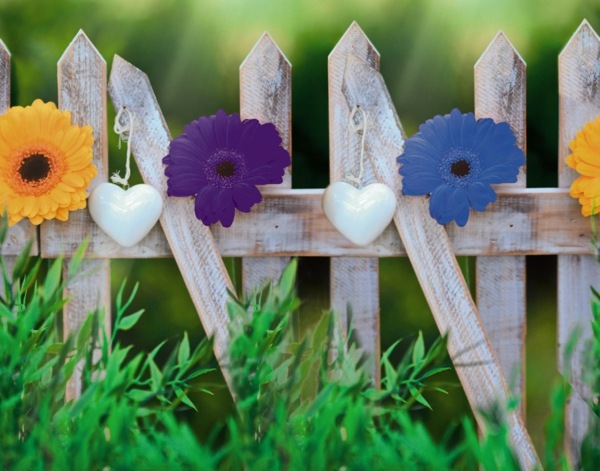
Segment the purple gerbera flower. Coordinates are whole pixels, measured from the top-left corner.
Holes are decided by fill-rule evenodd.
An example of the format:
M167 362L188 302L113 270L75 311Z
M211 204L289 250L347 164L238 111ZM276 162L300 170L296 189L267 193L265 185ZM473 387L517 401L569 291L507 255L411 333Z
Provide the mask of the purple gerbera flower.
M399 171L403 178L402 194L407 195L430 195L430 213L441 225L454 220L461 227L467 224L470 208L482 212L488 204L496 200L496 194L490 184L516 182L520 166L525 164L525 156L516 143L516 138L506 122L496 123L490 118L476 120L473 113L462 114L458 109L454 109L449 115L437 116L421 125L418 132L406 141L403 152L396 160L401 164Z
M290 154L281 146L282 140L274 125L270 123L261 124L255 119L241 120L238 114L227 115L225 111L219 110L216 114L208 117L204 116L186 125L184 133L171 141L168 155L162 159L166 165L165 174L168 178L167 185L167 195L172 196L195 196L195 214L206 226L220 221L225 228L232 225L236 208L243 212L249 212L252 206L262 200L262 196L256 185L281 183L285 168L291 164Z

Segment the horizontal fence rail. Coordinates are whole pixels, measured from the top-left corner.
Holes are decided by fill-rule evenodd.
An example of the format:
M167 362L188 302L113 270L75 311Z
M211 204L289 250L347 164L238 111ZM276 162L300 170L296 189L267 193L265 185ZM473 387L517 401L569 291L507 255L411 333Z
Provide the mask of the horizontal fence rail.
M589 219L581 217L579 204L568 193L568 189L541 188L537 189L499 189L497 202L490 204L484 213L473 212L464 228L451 224L445 227L456 255L516 255L594 254L594 248L590 242L591 228ZM222 256L242 257L283 256L387 257L406 256L406 251L396 230L391 225L377 240L367 247L354 246L328 222L321 209L322 188L301 190L271 190L265 193L263 202L252 209L252 213L238 213L231 227L212 226L211 231ZM119 246L113 241L90 241L89 256L100 258L157 258L173 256L163 231L157 225L146 238L137 245L128 249ZM82 240L65 234L58 240L41 240L41 255L51 258L75 252Z

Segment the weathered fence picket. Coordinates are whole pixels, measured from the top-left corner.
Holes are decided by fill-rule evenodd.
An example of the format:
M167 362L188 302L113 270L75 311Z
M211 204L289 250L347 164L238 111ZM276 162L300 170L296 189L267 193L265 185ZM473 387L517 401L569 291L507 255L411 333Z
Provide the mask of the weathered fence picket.
M70 111L74 125L92 125L94 138L93 151L93 161L98 170L98 177L93 180L90 189L108 178L108 159L106 93L106 62L83 32L79 31L58 62L58 108ZM69 301L63 310L63 322L65 335L76 332L85 320L86 316L98 308L104 311L106 327L110 330L111 313L110 290L110 260L85 260L81 271L86 274L69 286L67 294ZM90 242L89 251L94 252L94 242L108 238L96 225L87 211L77 211L70 214L68 225L55 220L45 222L41 227L42 257L45 253L45 245L61 239L61 234L67 233L77 246L89 237ZM66 394L67 401L81 395L81 371L77 369L69 382ZM65 274L67 264L65 260Z
M591 329L592 314L590 304L590 285L596 287L600 286L600 264L593 255L558 255L558 362L560 370L569 377L574 390L571 395L567 412L567 419L569 442L572 459L577 464L580 447L584 436L598 419L591 410L591 394L583 379L585 348L592 334ZM564 48L559 57L559 172L558 181L559 187L568 188L576 177L576 173L566 165L565 160L570 151L569 144L579 130L589 121L600 115L600 39L588 22L584 21ZM575 332L577 336L577 343L571 355L567 356L567 346Z
M380 376L379 361L380 344L379 331L379 262L377 258L348 257L332 257L331 261L330 274L330 290L331 306L339 315L343 328L347 328L350 321L362 348L370 357L367 367L377 384ZM348 56L353 55L362 58L373 67L379 69L379 54L356 22L353 22L330 54L328 60L329 137L330 141L330 182L347 180L349 174L358 176L360 165L360 148L361 136L353 132L349 125L350 111L343 95L344 74ZM376 181L373 170L369 162L365 161L362 183L366 185ZM374 128L367 126L367 134L374 132ZM348 318L351 312L352 319Z
M521 412L525 411L525 334L526 328L525 255L517 256L484 256L476 258L476 289L478 310L491 344L497 355L514 397L520 398ZM525 63L503 32L499 32L477 62L475 66L475 113L477 118L492 118L497 122L508 121L517 139L517 143L525 153L526 133L526 104ZM524 169L519 172L518 182L510 185L497 185L496 189L513 187L526 188L526 178Z
M67 224L49 220L42 225L39 246L42 257L71 256L84 238L90 237L86 276L69 288L70 301L64 312L65 333L75 331L89 312L100 306L110 315L109 258L175 257L206 333L213 336L215 352L228 382L226 355L228 337L226 304L233 287L221 256L243 257L243 287L246 291L269 278L276 278L290 256L331 256L331 301L347 327L350 306L353 326L363 349L373 355L368 371L379 380L379 312L378 257L409 256L440 331L449 334L448 350L481 428L485 428L480 412L498 402L506 404L510 395L507 378L514 394L524 398L525 284L525 255L558 254L558 345L560 370L568 374L574 389L568 412L569 442L573 463L577 464L579 445L591 422L598 420L585 401L591 399L582 379L584 342L590 338L590 285L600 287L600 269L591 244L590 221L580 216L578 203L569 196L568 188L576 174L564 165L570 141L585 123L600 114L600 40L587 22L582 24L559 57L560 131L559 156L559 188L527 189L523 171L516 184L498 186L498 200L483 213L473 213L465 228L440 226L428 216L427 202L422 198L403 198L395 160L406 140L379 68L379 55L357 23L351 25L329 56L330 181L344 180L360 168L361 136L349 128L350 113L358 104L368 117L364 185L381 180L398 194L394 223L369 247L356 247L334 229L320 210L323 190L292 190L290 169L286 173L283 185L263 187L264 201L248 214L238 214L231 228L206 227L196 220L190 199L167 198L162 158L168 153L170 134L147 76L125 60L115 55L107 88L115 108L127 107L138 124L131 140L133 154L144 181L165 195L161 224L133 248L121 248L94 224L86 210L72 213ZM59 106L71 111L74 123L91 125L94 130L94 160L100 173L92 185L107 180L106 62L81 30L58 62ZM284 146L291 151L291 64L269 35L263 34L240 68L241 117L274 123L282 135ZM498 33L475 66L475 115L510 123L519 144L525 150L525 63L505 35ZM523 469L531 469L539 462L519 411L508 411L506 416L517 456ZM477 255L477 310L454 255ZM0 40L0 113L10 106L10 53ZM3 254L13 256L38 230L26 221L11 228ZM580 332L576 349L568 364L565 360L565 348L575 328ZM68 387L67 398L77 397L82 390L77 374Z
M291 64L275 43L268 33L264 33L240 67L240 115L242 119L252 118L257 119L262 123L269 122L274 124L282 138L282 145L292 156L291 115L292 88L291 75ZM242 284L244 292L248 292L270 280L277 280L290 258L289 257L280 257L243 258L242 263ZM266 185L261 188L261 192L265 194L274 189L292 189L291 172L291 167L287 167L282 185ZM254 234L250 232L244 237L250 240L254 240ZM245 217L252 218L251 214Z

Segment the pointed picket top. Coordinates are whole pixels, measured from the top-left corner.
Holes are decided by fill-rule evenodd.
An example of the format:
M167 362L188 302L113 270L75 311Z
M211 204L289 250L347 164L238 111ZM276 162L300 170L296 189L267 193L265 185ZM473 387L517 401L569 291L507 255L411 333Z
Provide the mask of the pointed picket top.
M282 60L287 64L287 68L291 69L291 63L267 31L266 30L252 48L240 66L241 70L248 66L248 63L259 60L263 56L270 58L276 57Z
M567 43L563 49L559 54L559 60L565 55L573 54L573 49L575 48L586 49L590 43L594 43L600 41L600 38L587 19L584 19Z
M353 136L349 139L350 130L348 124L350 113L343 95L342 88L347 59L351 55L360 58L365 61L371 66L379 70L380 56L378 52L356 21L354 21L328 56L329 94L330 160L330 177L331 181L343 180L347 174L352 173L356 174L359 167L360 149L359 150L360 136ZM365 184L375 181L373 171L368 161L365 166L365 171L363 180Z
M59 107L71 111L74 124L92 126L94 133L94 163L98 168L98 176L97 181L107 179L108 166L106 116L106 62L102 56L87 36L83 30L79 30L58 61Z
M68 61L70 56L71 58L74 53L86 53L96 57L106 64L106 62L100 53L82 29L80 29L77 33L60 58L58 62L59 68L63 62Z
M167 186L162 159L169 151L170 134L150 83L146 74L120 57L114 57L108 86L109 94L116 110L126 106L136 119L138 132L132 135L131 141L132 152L139 170L145 182L155 187L163 197L164 205L160 221L207 336L214 336L214 348L216 356L222 367L227 382L231 385L230 377L225 369L228 338L228 317L226 305L229 300L228 292L235 292L210 230L194 217L194 201L189 198L166 197Z
M106 83L107 69L106 62L100 53L82 29L80 29L57 62L59 93L59 108L72 111L72 117L74 124L92 126L94 133L94 163L98 169L98 177L93 180L91 188L108 177L108 153L106 121Z
M559 55L559 102L560 106L559 123L559 187L568 187L577 176L575 171L566 166L565 159L570 152L569 144L577 132L589 121L595 118L599 112L598 101L600 97L600 37L585 19Z
M291 64L278 46L266 31L254 46L251 51L240 66L240 114L243 119L254 118L262 122L270 122L274 124L282 137L282 145L291 153L291 102L292 98L291 69ZM272 188L291 188L291 168L287 168L282 185L273 185Z
M499 30L478 60L475 65L475 69L483 60L486 60L486 57L490 54L497 54L502 55L506 54L506 50L512 50L514 55L516 55L519 61L525 65L525 61L524 60L515 47L505 34L503 30Z
M10 87L11 55L8 49L2 40L0 38L0 114L4 114L10 106Z
M486 425L480 413L496 404L506 404L508 400L508 388L497 358L489 344L467 285L462 275L444 227L429 217L425 198L401 197L401 180L396 170L395 159L404 143L405 136L386 86L380 73L358 58L349 57L345 77L345 94L349 108L359 106L367 111L373 120L372 127L378 131L366 135L368 157L374 167L378 179L394 190L398 204L394 217L394 221L441 333L448 334L448 351L455 364L460 379L479 424L485 431ZM512 441L522 469L533 469L539 462L521 416L516 411L508 411L506 415Z
M379 64L380 55L368 37L360 27L356 21L353 21L328 56L328 62L335 60L336 56L344 56L348 54L348 49L352 49L356 52L359 52L364 49L369 52L368 62L375 64L375 63Z
M478 118L491 118L498 122L504 121L509 123L517 138L517 145L525 151L526 145L525 119L526 115L526 65L524 60L506 36L503 31L499 31L474 66L475 80L475 110ZM519 175L518 186L525 186L524 172Z

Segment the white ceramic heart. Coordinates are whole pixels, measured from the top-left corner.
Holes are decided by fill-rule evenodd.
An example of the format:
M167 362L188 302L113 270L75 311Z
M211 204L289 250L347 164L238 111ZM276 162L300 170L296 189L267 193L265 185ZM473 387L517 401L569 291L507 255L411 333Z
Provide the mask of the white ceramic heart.
M392 219L396 206L396 198L392 190L387 186L381 183L374 183L359 189L345 182L335 182L327 187L322 198L322 207L325 215L335 228L353 243L360 246L367 246L378 237L389 224Z
M157 221L162 211L163 201L158 191L152 186L144 184L135 185L126 191L114 184L105 182L98 185L92 192L88 201L90 215L99 227L121 246L130 247L136 244L145 237Z

